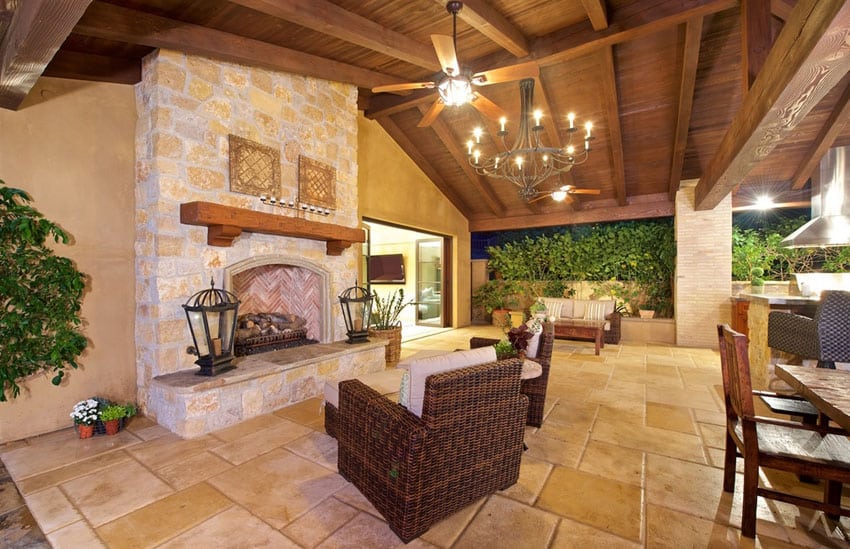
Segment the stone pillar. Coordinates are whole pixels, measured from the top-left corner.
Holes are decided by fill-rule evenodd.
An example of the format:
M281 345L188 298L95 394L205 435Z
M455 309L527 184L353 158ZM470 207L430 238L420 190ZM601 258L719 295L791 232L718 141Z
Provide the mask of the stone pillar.
M732 233L731 194L712 210L698 212L694 208L695 186L683 184L676 196L675 209L675 230L677 245L676 274L674 296L677 345L695 347L717 348L716 324L731 322L731 283Z

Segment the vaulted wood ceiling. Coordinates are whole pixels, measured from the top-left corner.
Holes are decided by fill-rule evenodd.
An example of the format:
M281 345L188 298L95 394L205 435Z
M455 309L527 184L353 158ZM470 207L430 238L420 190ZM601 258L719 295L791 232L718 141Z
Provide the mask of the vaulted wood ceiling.
M543 110L547 143L562 145L568 138L566 112L575 111L579 122L592 121L596 138L589 159L565 175L542 184L548 189L567 183L600 191L600 195L573 195L573 202L559 203L546 199L527 204L510 183L478 176L469 167L464 144L476 125L493 132L496 125L469 105L446 108L429 128L416 126L435 98L434 90L420 90L404 95L370 92L376 85L432 80L441 71L429 35L452 33L452 19L441 0L0 0L0 107L17 109L40 75L133 84L140 80L142 58L157 48L167 48L228 61L352 83L359 87L359 103L368 118L375 119L468 219L472 230L490 230L672 215L674 195L682 180L697 180L697 208L710 209L731 191L741 207L763 189L790 203L808 200L808 181L827 147L850 144L850 128L845 128L850 96L850 9L842 0L583 0L467 0L458 17L457 51L461 67L477 72L532 61L539 67L534 103ZM510 122L519 118L519 89L516 81L480 87L480 92L507 112Z

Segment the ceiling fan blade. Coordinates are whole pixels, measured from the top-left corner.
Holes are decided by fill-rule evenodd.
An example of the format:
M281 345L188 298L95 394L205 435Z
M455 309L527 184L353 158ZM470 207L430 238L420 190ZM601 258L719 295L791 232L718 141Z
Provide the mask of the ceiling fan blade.
M420 121L417 125L417 127L426 127L430 126L445 107L445 103L439 97L436 100L424 115Z
M480 86L512 81L528 78L535 78L539 76L539 67L536 62L532 61L481 72L474 74L472 78L473 83Z
M472 106L480 112L492 120L498 120L502 117L506 117L507 115L504 110L493 102L477 92L473 92Z
M454 45L454 41L451 36L439 35L431 35L432 42L434 46L436 54L445 73L449 75L458 75L460 70Z
M602 191L598 189L585 189L575 188L571 188L568 192L570 194L576 194L599 195Z
M372 93L380 93L387 92L404 91L420 89L428 89L436 87L434 82L417 82L415 83L408 83L384 85L372 88Z

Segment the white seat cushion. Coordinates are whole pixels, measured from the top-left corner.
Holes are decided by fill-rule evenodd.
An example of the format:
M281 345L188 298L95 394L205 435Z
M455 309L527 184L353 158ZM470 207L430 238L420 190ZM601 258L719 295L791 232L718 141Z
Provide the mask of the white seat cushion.
M359 376L356 378L382 395L388 395L399 392L403 370L395 369L390 369ZM326 403L330 403L337 408L339 407L339 389L338 385L339 381L327 380L324 386L324 398Z
M425 385L428 377L435 374L464 367L496 361L496 353L493 345L469 350L452 352L440 355L422 358L411 362L409 366L410 377L409 394L409 404L408 409L417 416L421 417L424 400Z
M419 359L451 353L453 351L443 350L421 350L403 359L396 364L396 368L407 369L412 362Z

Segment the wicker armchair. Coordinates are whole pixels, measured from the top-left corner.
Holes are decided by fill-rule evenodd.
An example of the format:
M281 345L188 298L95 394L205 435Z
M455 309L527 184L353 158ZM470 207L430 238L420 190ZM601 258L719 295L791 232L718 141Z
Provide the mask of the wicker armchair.
M540 364L542 368L542 375L533 379L522 380L521 392L527 396L529 400L528 416L526 423L531 426L538 427L542 425L548 380L554 341L554 332L552 323L546 322L544 326L544 331L541 336L537 354L532 360ZM476 348L495 344L500 340L496 339L479 337L471 337L470 342L470 348Z
M391 529L406 543L424 533L434 524L486 495L513 485L518 479L528 401L520 392L521 361L512 359L462 368L433 375L426 380L423 409L421 418L356 380L342 381L339 385L339 411L333 411L336 423L333 430L338 440L338 465L340 474L355 485L386 519Z
M818 359L818 367L827 367L834 368L834 362L850 362L850 291L826 290L822 292L820 304L813 319L792 313L777 311L770 312L768 319L768 347L809 359Z

